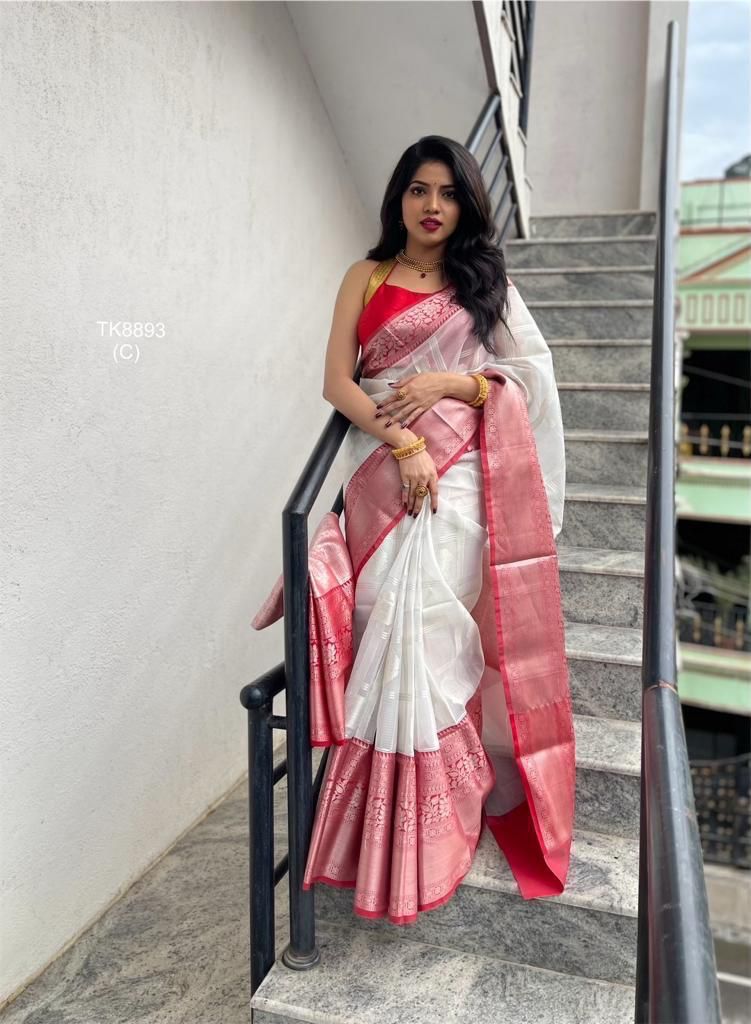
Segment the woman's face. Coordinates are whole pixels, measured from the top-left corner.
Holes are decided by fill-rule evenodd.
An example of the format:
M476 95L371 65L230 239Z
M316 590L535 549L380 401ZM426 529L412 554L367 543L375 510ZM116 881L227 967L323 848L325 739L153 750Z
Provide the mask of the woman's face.
M410 237L420 244L429 247L443 245L456 228L460 215L460 206L455 194L452 170L441 161L426 161L418 167L402 198L402 219ZM430 219L439 222L439 227L433 227L420 223Z

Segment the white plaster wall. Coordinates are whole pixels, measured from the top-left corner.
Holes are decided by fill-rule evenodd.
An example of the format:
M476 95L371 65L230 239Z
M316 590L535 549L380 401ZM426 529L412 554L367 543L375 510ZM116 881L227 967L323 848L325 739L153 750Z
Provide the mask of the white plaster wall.
M664 116L665 66L668 22L674 19L678 24L677 50L678 82L677 120L680 127L682 123L688 22L688 0L653 0L649 5L648 47L645 69L645 99L642 132L642 160L640 190L640 208L655 209L657 205L659 185L661 142ZM680 149L682 134L679 126L678 136L678 167L680 167ZM676 213L676 231L678 218Z
M354 2L294 0L288 6L347 162L371 218L377 224L386 182L403 150L424 134L441 134L465 143L489 93L474 11L470 0L358 0Z
M608 2L540 0L536 7L528 137L527 171L533 186L531 209L533 215L576 213L639 209L645 67L650 3L615 0Z
M666 24L673 17L680 23L680 67L684 59L688 3L684 0L614 0L605 3L588 0L542 0L537 4L531 89L527 170L533 186L532 215L655 209L657 196Z
M245 719L238 697L242 685L282 658L280 623L259 635L248 624L281 568L280 510L332 408L321 397L323 361L334 298L343 271L374 239L285 5L273 3L0 4L3 112L2 383L3 606L1 947L0 1000L33 977L239 779L245 769ZM139 340L140 360L113 359L114 339L100 337L97 320L163 322L165 337Z

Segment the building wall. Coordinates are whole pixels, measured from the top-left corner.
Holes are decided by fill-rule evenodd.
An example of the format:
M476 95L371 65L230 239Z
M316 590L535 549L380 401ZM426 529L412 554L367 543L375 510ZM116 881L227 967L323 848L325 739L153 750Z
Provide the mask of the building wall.
M391 3L378 0L304 0L287 4L346 161L372 223L378 227L381 201L390 176L404 149L426 134L446 135L464 145L489 93L473 6L465 0L403 0Z
M687 2L622 0L600 4L585 0L540 0L536 6L527 157L527 172L533 187L531 215L588 213L656 208L665 51L666 23L671 17L679 20L681 66L685 49Z
M0 6L3 94L5 99L2 375L5 611L2 772L2 1000L37 973L238 780L246 768L245 719L238 698L240 687L281 658L280 625L258 634L248 624L281 569L280 510L332 409L321 397L323 362L333 303L343 272L373 239L360 201L284 3L44 4L7 3ZM99 321L163 323L163 336L136 339L102 335Z

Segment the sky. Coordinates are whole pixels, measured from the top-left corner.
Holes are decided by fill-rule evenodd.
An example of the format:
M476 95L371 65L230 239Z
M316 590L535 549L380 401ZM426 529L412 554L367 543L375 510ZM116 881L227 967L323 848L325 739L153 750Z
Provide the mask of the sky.
M751 0L690 0L689 5L680 168L681 181L723 177L726 167L751 151Z

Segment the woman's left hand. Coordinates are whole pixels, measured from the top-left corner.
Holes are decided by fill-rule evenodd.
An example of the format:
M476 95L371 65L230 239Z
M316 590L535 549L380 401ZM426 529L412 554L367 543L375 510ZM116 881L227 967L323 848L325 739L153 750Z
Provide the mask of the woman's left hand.
M441 371L425 371L402 377L391 383L395 394L377 404L376 417L384 416L389 417L386 426L398 421L402 427L406 426L447 394L447 375ZM396 394L400 389L406 393L404 398L397 398Z

